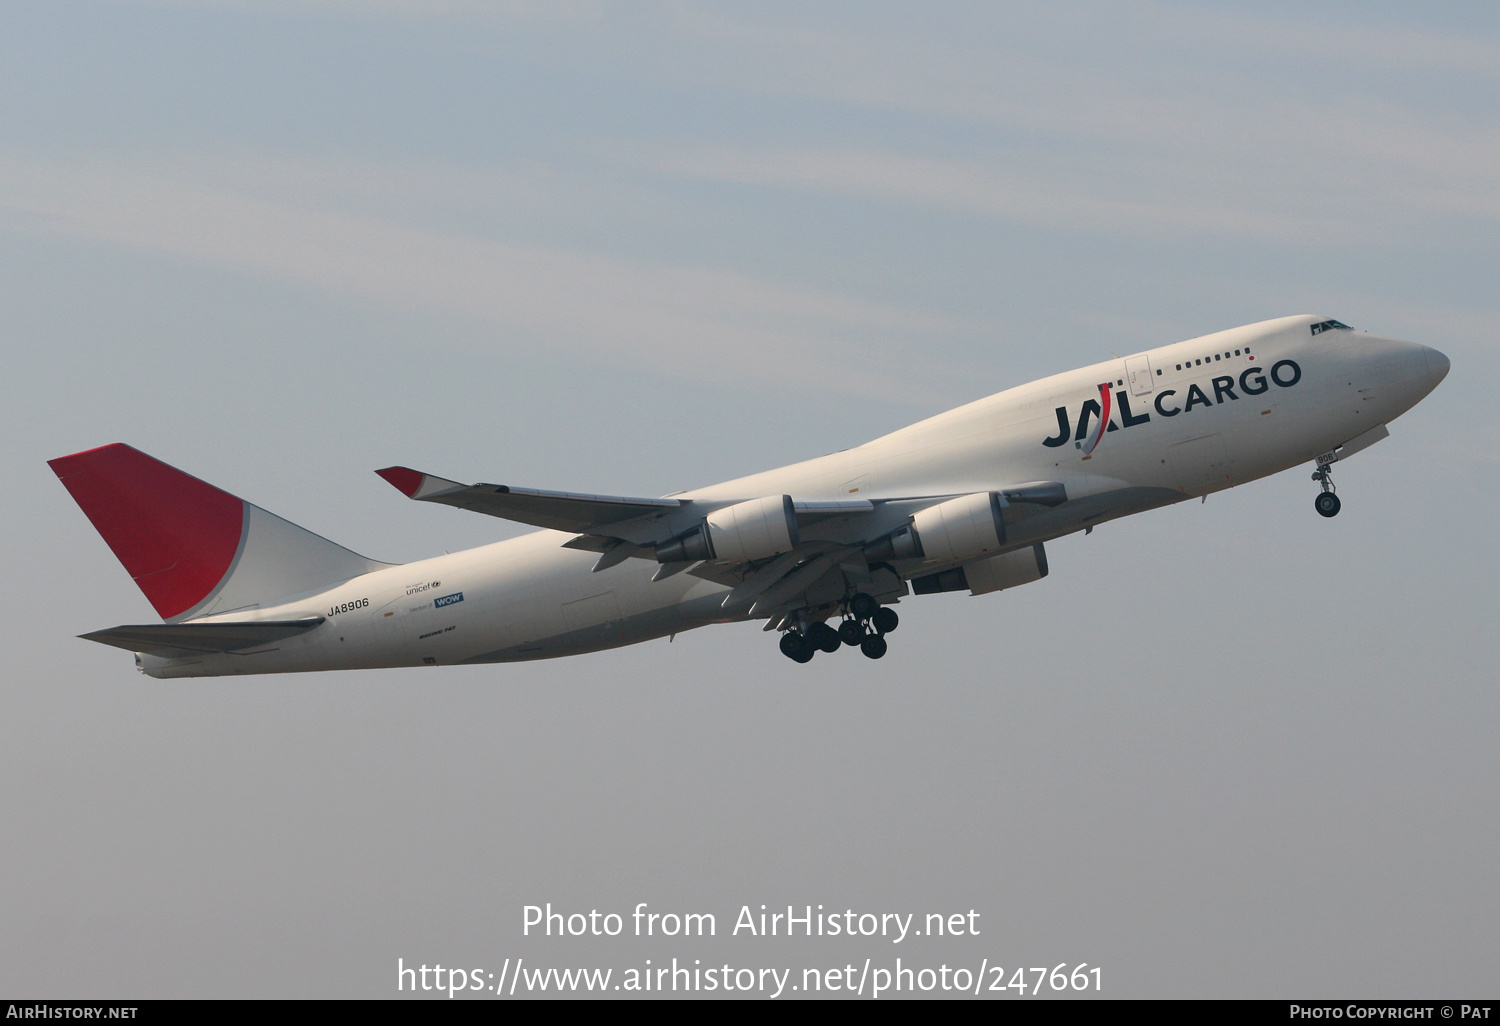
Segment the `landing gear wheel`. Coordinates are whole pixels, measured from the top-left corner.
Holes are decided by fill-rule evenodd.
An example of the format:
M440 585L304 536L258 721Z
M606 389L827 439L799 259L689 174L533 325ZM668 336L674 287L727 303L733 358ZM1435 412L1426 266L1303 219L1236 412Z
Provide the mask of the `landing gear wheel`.
M1315 508L1320 515L1326 518L1330 518L1338 514L1342 504L1335 494L1336 489L1332 481L1333 462L1330 462L1320 466L1312 475L1312 480L1318 483L1323 491L1315 498Z
M871 622L876 632L882 635L887 634L895 630L899 623L899 616L895 610L888 607L881 607L872 615Z
M824 623L817 623L808 628L806 637L814 647L826 653L837 652L843 643L838 631Z
M794 631L787 631L782 635L779 645L783 654L799 663L806 663L811 660L816 650L806 637Z
M864 620L873 615L880 607L873 597L865 593L856 593L849 601L848 607L851 614L858 620Z
M851 647L860 645L866 635L863 624L857 620L845 620L838 629L837 633L842 642Z
M884 638L877 634L866 635L860 645L862 653L867 657L873 659L879 659L886 654L888 646Z

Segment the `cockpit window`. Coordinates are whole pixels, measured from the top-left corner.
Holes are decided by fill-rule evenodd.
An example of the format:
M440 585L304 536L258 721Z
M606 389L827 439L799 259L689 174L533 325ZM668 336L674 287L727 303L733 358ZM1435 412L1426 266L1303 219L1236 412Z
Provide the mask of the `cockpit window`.
M1349 326L1336 320L1329 320L1317 323L1310 326L1311 334L1315 336L1327 330L1336 329L1352 330Z

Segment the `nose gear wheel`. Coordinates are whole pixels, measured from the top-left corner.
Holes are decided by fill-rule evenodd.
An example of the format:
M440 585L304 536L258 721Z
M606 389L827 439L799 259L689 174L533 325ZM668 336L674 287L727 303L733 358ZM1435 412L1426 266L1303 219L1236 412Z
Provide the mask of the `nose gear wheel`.
M1341 508L1341 502L1336 494L1336 489L1332 481L1332 464L1330 463L1318 468L1312 475L1312 480L1319 483L1322 489L1320 493L1315 499L1315 509L1322 517L1329 518L1337 515Z

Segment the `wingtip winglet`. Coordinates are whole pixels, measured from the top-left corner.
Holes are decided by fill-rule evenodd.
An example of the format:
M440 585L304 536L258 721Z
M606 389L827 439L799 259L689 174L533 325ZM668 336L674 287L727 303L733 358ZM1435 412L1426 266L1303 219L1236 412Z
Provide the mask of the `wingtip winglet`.
M422 473L402 466L394 466L374 471L380 476L408 497L413 499L427 476Z

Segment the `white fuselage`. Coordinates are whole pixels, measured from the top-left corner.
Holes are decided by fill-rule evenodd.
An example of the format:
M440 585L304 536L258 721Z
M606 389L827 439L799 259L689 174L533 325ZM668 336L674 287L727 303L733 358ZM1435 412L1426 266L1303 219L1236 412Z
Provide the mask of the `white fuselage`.
M1121 516L1218 491L1307 462L1396 418L1430 392L1442 374L1428 366L1431 349L1342 328L1309 335L1312 318L1294 317L1247 326L1070 371L992 395L848 450L683 494L690 499L744 499L784 493L801 500L958 495L1043 480L1065 484L1068 501L1012 525L1007 546L1030 546ZM174 658L137 656L144 672L161 677L509 661L558 656L615 647L747 616L745 610L722 608L729 586L683 572L654 582L658 564L635 557L596 573L597 553L562 547L571 534L542 531L482 547L364 574L325 591L225 619L327 617L317 629L260 651ZM1110 383L1110 429L1094 442L1103 382Z

